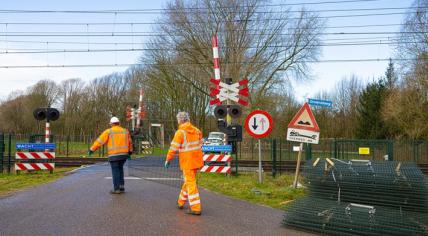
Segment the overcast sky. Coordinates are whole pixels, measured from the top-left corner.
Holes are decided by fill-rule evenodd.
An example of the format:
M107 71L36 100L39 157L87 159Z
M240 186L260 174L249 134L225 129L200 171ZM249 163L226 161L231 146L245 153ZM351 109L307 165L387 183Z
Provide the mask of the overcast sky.
M0 68L0 78L2 83L0 87L0 99L5 99L11 91L24 90L38 81L44 79L50 79L58 82L71 78L80 78L86 81L115 72L125 71L127 67L29 68L3 68L6 66L100 64L132 64L138 62L141 52L67 52L47 54L43 53L15 53L20 51L55 50L84 50L132 48L140 48L150 36L137 36L138 32L152 32L151 25L125 24L92 25L85 23L106 22L114 23L127 22L155 22L159 14L98 14L38 13L0 13ZM296 97L300 100L312 96L320 91L333 89L336 82L342 78L354 74L365 81L382 76L388 63L384 61L374 62L325 62L329 60L382 59L393 57L394 49L392 45L384 44L397 35L388 32L398 32L404 16L405 9L367 10L379 8L408 8L413 1L405 0L364 0L352 2L348 0L335 0L334 2L349 1L345 3L324 3L334 1L294 0L287 1L277 0L271 4L295 4L319 2L323 4L307 4L306 9L319 11L322 17L327 17L326 33L353 33L349 34L333 34L324 36L325 44L334 44L350 42L365 43L380 43L370 45L326 46L322 48L321 62L311 64L313 80L303 83L294 83ZM1 10L86 10L160 9L165 7L166 0L126 0L118 1L96 0L91 1L83 0L64 1L52 0L35 1L31 0L15 0L11 1L2 1ZM124 37L50 36L28 36L41 32L63 33L72 32L92 33L97 32L106 32L110 33L131 32L131 36ZM79 25L47 25L15 24L32 22L64 22L83 23ZM62 44L57 42L77 42L81 44ZM358 11L347 11L350 9L366 9ZM330 17L343 15L352 17ZM114 44L92 44L101 42ZM298 5L292 7L297 9L303 6ZM379 14L375 16L367 16L367 14ZM327 10L346 10L344 11L325 11ZM207 75L207 84L209 79L211 75ZM350 26L365 26L363 27L348 27ZM16 34L25 34L20 37Z

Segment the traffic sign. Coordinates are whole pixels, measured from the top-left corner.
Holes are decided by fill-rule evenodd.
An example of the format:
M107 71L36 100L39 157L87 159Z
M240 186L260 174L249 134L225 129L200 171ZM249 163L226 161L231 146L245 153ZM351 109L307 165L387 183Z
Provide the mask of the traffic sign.
M299 142L304 143L311 143L318 144L319 140L319 128L314 116L307 102L302 107L294 117L288 126L287 135L287 140Z
M202 151L205 152L231 152L232 150L232 146L230 145L203 145L202 147Z
M292 141L307 143L309 143L318 144L319 140L319 132L310 131L302 129L300 129L288 128L287 133L287 140Z
M302 129L310 131L315 131L315 132L319 131L319 128L314 116L307 102L303 106L294 117L290 123L289 122L288 128Z
M48 149L50 150L54 150L56 147L55 143L16 143L16 149L20 150L25 149L42 150Z
M332 106L332 101L318 99L314 99L310 98L308 100L309 105L314 106L318 106L331 108Z
M255 138L262 138L268 136L271 132L273 128L273 122L272 118L268 112L261 110L253 110L247 117L245 121L245 128L250 135Z
M247 87L248 81L247 79L240 80L239 82L231 84L224 83L219 80L211 79L210 82L215 86L210 88L210 96L216 98L210 101L210 105L221 105L225 101L229 99L244 106L248 106L248 102L240 97L249 97L249 91ZM242 86L242 88L238 87Z

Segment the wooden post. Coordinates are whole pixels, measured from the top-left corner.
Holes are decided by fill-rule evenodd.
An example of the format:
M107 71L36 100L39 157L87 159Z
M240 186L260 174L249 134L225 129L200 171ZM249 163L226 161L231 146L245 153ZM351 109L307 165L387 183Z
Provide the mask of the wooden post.
M303 143L300 143L298 157L296 166L295 177L293 184L293 188L297 188L298 178L300 169L301 159L302 152L303 148Z

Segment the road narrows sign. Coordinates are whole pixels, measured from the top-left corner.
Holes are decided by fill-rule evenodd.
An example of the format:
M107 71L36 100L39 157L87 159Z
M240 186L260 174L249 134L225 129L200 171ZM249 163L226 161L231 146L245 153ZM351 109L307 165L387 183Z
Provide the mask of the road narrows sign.
M268 112L261 110L253 110L247 117L245 121L245 128L250 135L255 138L262 138L268 136L271 132L273 128L273 122L272 118Z
M319 140L319 127L312 112L307 102L302 107L294 117L288 126L287 135L287 140L292 141L318 144Z

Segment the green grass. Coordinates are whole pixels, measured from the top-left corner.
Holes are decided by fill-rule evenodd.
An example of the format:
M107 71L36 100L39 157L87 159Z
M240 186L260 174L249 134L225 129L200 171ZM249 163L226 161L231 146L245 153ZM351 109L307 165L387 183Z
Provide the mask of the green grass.
M0 174L0 197L9 195L17 191L26 189L35 186L51 182L60 178L66 175L66 173L75 168L56 168L53 174L50 174L49 171L23 172L19 174Z
M269 206L275 208L282 209L294 200L305 195L305 189L295 189L291 187L294 176L284 174L275 178L267 175L264 176L264 182L261 184L258 183L258 175L254 173L249 173L234 175L228 177L222 174L204 173L200 173L198 180L198 185L211 191L220 193L231 197L248 201L254 203Z

